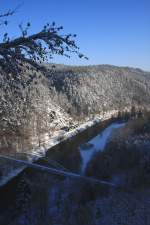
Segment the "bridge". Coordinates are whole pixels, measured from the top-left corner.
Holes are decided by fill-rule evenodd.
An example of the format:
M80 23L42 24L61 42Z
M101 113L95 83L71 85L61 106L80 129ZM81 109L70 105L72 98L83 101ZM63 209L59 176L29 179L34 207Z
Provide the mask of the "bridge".
M118 188L119 187L115 184L111 182L100 180L99 180L95 178L89 177L76 173L69 171L62 166L62 165L57 162L53 160L51 160L46 157L44 157L49 163L52 166L47 166L39 164L36 162L31 162L26 160L18 159L14 158L17 156L15 154L15 157L7 155L0 155L0 159L3 159L9 162L13 162L22 166L25 166L25 168L32 168L38 171L46 172L50 174L55 175L66 177L69 177L75 179L80 180L91 183L91 184L100 185L106 185L106 186ZM19 154L21 154L20 152ZM25 154L24 152L23 154Z

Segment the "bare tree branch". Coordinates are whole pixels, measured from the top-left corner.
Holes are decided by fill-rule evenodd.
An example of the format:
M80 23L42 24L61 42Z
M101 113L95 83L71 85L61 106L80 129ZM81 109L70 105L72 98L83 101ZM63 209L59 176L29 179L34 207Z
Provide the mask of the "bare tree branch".
M27 23L26 27L23 29L22 25L19 26L21 30L21 36L15 39L11 40L10 39L7 33L4 34L3 42L0 43L0 61L2 66L9 72L17 74L19 71L20 73L19 66L19 62L27 62L33 65L33 61L35 64L39 62L44 62L52 58L54 54L70 57L70 53L75 53L78 57L87 59L84 55L79 52L79 49L76 44L74 40L75 36L77 35L66 34L68 35L62 35L60 31L64 28L62 27L57 27L54 22L51 24L47 23L40 32L36 33L37 34L28 35L28 28L30 27L30 23ZM8 15L14 12L9 12L5 14L2 15Z
M10 10L2 14L0 14L0 18L11 16L15 13L15 10L10 11L12 10Z

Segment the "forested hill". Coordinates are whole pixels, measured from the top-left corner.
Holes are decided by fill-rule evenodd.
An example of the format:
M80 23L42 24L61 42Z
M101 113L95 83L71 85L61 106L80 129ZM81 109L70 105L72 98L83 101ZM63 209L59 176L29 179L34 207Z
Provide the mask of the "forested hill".
M67 111L71 115L83 116L98 113L100 113L112 110L118 110L122 111L126 108L130 109L133 105L137 108L150 108L150 73L137 69L125 67L119 67L107 65L90 66L76 67L56 65L56 69L52 73L48 73L49 83L53 94L52 95L56 102Z
M150 109L150 73L138 69L118 67L106 65L77 67L58 65L53 66L50 64L46 64L42 70L38 70L28 65L24 66L21 74L15 77L8 73L4 72L2 68L0 68L0 126L1 129L0 134L0 149L7 148L7 150L14 148L23 149L27 146L30 150L30 143L34 144L38 142L39 143L44 140L46 133L48 138L56 131L65 126L71 126L79 121L82 123L89 118L94 117L96 114L103 115L103 113L108 112L113 110L122 111L126 109L130 110L133 106L138 109Z

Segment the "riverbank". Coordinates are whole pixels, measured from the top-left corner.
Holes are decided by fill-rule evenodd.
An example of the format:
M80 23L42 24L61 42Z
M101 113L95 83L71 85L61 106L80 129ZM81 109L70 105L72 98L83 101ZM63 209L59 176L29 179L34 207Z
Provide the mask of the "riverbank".
M101 130L105 128L108 124L115 120L114 119L110 119L103 121L102 121L98 118L93 120L92 120L85 123L73 130L68 132L59 132L54 136L50 138L48 142L45 143L37 149L35 150L31 150L30 155L27 151L27 153L22 152L22 153L11 154L10 156L16 158L28 160L31 162L37 162L35 161L41 162L41 158L47 157L61 163L64 158L65 154L67 156L69 152L71 157L76 156L71 154L78 150L78 146L91 138ZM19 167L12 162L11 166L7 161L6 161L0 164L3 166L3 170L4 176L0 176L0 186L7 185L7 181L8 182L15 177L19 175L19 173L23 171L26 167ZM76 172L79 168L79 160L73 162L76 162L72 166L72 168L69 166L68 169L72 169ZM68 161L66 158L66 162Z

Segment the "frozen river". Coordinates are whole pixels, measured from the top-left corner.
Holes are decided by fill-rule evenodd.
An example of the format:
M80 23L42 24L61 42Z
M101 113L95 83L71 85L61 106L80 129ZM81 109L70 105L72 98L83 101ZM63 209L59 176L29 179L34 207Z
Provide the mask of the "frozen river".
M89 163L92 158L94 154L95 153L99 151L103 151L104 150L106 145L110 138L113 130L116 129L118 129L124 126L126 124L124 123L119 123L115 122L117 123L113 123L106 128L96 136L93 138L88 142L80 146L80 152L82 160L81 168L81 172L83 175L85 171L88 163Z

